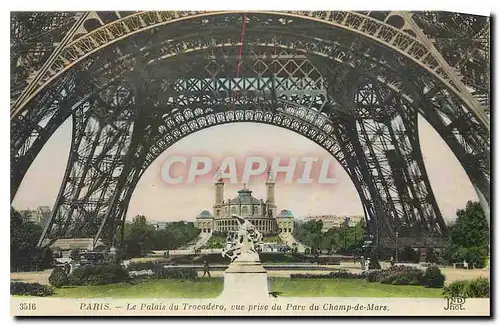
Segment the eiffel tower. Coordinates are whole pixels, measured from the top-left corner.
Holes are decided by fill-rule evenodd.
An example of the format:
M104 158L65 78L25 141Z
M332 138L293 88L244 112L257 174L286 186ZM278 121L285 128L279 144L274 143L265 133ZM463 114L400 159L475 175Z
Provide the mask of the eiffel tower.
M220 11L152 11L130 12L117 11L91 12L12 12L11 20L11 201L15 196L27 171L45 144L65 120L72 120L71 147L63 180L53 210L39 243L45 245L59 238L91 237L111 245L121 240L114 233L124 223L130 197L143 173L157 157L171 145L190 134L216 125L239 122L266 123L301 134L328 151L340 164L354 184L364 209L366 225L377 243L393 247L398 232L400 245L437 246L448 233L428 177L420 148L417 119L420 115L437 131L459 161L477 191L485 212L490 213L490 18L453 12L345 11L266 11L244 12Z

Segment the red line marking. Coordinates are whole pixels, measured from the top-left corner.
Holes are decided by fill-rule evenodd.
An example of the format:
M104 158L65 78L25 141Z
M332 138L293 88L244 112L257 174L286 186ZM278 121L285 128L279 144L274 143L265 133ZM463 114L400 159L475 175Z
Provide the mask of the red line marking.
M240 43L238 57L236 71L236 78L240 77L239 76L241 63L242 54L242 51L244 40L245 33L246 21L247 16L245 12L243 16L242 29ZM238 97L238 92L236 89L232 92L234 93L233 100L233 111L235 107L235 103Z

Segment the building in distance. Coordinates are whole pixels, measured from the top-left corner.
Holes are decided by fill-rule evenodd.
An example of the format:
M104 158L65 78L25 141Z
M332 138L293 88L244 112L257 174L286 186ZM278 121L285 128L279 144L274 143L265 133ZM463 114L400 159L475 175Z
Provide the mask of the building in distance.
M20 210L19 212L23 218L27 219L37 224L44 226L46 222L47 223L51 216L52 211L50 207L48 206L39 206L38 208L34 209Z
M226 232L238 231L238 225L236 220L231 216L234 214L242 217L254 225L264 236L275 235L281 233L293 233L293 214L288 210L282 210L278 215L275 200L275 184L274 179L269 171L267 182L266 180L267 194L266 202L262 199L258 199L252 196L252 191L245 186L238 192L236 197L224 200L224 182L220 177L215 184L215 200L211 214L208 210L203 210L196 218L195 226L201 230L201 233Z
M322 220L323 224L322 232L326 232L330 229L335 228L340 228L346 226L353 227L361 221L364 217L361 215L319 215L315 216L310 216L306 217L306 221L316 220L317 221Z

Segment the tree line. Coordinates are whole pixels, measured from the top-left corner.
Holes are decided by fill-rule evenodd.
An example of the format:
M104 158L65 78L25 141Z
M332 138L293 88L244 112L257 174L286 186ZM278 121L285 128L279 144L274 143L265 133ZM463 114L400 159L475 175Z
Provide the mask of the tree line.
M457 209L457 219L448 225L448 240L439 260L433 248L426 248L426 261L435 262L449 265L466 261L472 266L479 268L485 267L489 254L490 232L486 218L479 202L468 201L464 209ZM350 254L362 255L364 225L363 220L352 228L345 225L322 232L323 224L319 219L296 224L294 232L296 239L316 250L329 253ZM421 255L409 247L399 248L399 261L407 261L418 262ZM379 248L379 252L383 255L382 259L387 259L395 255L395 250L388 248Z
M20 213L11 207L10 218L10 264L12 272L19 271L26 271L39 270L45 268L51 267L53 258L52 251L48 248L38 248L37 245L43 230L41 225L37 224L30 220L22 217Z
M195 225L191 222L173 222L167 223L165 228L161 229L156 229L153 225L149 224L145 216L139 215L132 219L132 223L125 223L124 238L124 253L125 257L139 257L152 250L172 250L186 245L190 242L195 241L201 230L193 226Z
M322 233L323 223L321 220L313 220L305 222L297 222L294 228L294 237L300 242L310 247L313 252L317 250L328 253L353 254L360 251L363 244L364 224L363 219L354 226L350 226L345 223L337 228L332 228Z
M200 230L195 227L193 223L175 222L167 223L165 228L156 230L154 226L149 224L145 216L138 216L133 219L131 223L125 223L124 240L122 251L124 257L139 257L152 250L167 250L176 249L189 243L196 240ZM24 217L17 211L11 207L10 220L10 232L11 244L10 249L11 253L10 258L11 271L26 271L43 269L52 267L53 261L53 252L49 247L41 248L37 247L38 241L42 233L42 226Z
M486 218L479 203L469 201L464 209L457 210L457 219L448 226L449 236L448 243L438 262L442 264L451 264L466 261L477 268L485 267L489 254L490 233ZM176 249L195 241L200 232L192 223L178 222L167 223L165 228L157 230L153 225L149 224L145 216L136 216L131 223L126 223L124 233L124 245L122 251L124 257L139 257L152 250L169 250ZM50 267L52 263L52 251L48 248L38 248L37 243L42 232L41 226L23 217L15 209L11 208L10 234L11 246L11 271L40 269ZM321 221L310 221L303 223L298 223L295 228L294 235L297 240L312 248L325 252L355 255L363 254L361 248L363 244L364 222L360 222L353 227L345 226L322 232L323 225ZM400 248L400 260L419 260L419 254L415 254L410 248ZM428 247L427 260L436 259L432 249ZM392 251L388 254L393 255Z

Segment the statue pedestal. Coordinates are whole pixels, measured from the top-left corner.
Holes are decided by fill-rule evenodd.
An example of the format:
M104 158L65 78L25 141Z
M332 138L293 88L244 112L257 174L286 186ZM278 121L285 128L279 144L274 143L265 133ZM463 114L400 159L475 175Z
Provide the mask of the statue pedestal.
M229 297L237 299L248 298L254 299L255 298L269 298L269 293L267 273L259 261L241 261L237 260L231 263L224 273L224 287L221 296L225 297Z

